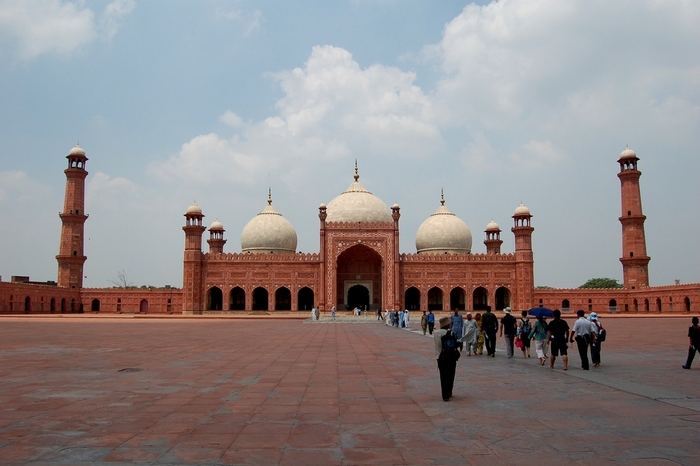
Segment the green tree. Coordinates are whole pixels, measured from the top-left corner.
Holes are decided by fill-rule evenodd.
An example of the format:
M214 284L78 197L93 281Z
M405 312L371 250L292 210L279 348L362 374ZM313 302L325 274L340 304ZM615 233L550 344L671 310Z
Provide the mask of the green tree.
M624 286L615 279L609 278L592 278L578 288L588 289L586 288L621 288Z

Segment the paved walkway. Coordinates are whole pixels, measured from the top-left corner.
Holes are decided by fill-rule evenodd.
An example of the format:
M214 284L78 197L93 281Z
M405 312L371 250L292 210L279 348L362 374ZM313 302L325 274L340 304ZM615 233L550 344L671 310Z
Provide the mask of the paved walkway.
M418 332L389 328L380 323L332 324L274 320L210 320L72 319L63 317L35 319L5 318L0 320L0 464L9 464L375 464L561 464L700 465L700 359L692 371L681 370L687 350L686 334L690 319L603 319L610 337L603 345L602 367L586 371L578 370L578 355L572 354L569 371L538 366L536 357L507 359L501 350L495 358L463 356L458 364L455 396L448 404L441 400L431 338Z

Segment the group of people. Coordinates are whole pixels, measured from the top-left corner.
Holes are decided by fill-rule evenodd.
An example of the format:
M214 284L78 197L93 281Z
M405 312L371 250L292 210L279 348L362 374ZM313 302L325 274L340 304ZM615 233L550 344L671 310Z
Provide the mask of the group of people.
M384 317L385 325L400 328L408 328L410 323L410 314L409 310L402 310L396 311L392 309L390 312L387 308L385 311Z
M495 357L496 343L496 336L505 337L506 353L509 358L513 357L515 347L520 348L525 359L530 357L531 340L535 340L535 348L541 366L545 364L549 358L549 367L553 369L558 356L562 357L564 370L568 370L568 348L570 343L576 342L581 361L581 369L588 370L590 365L588 355L590 349L591 361L594 367L600 366L600 357L601 343L606 339L606 331L601 324L597 313L591 312L586 318L584 310L577 311L577 319L571 329L559 310L553 311L553 320L548 323L545 316L538 316L532 325L527 312L523 311L517 320L508 306L504 311L504 316L499 321L488 306L483 316L478 313L472 318L471 312L467 312L465 320L456 309L453 316L439 319L439 330L431 331L434 337L435 352L441 383L442 397L445 402L451 398L457 361L463 350L469 356L483 353L483 347L485 343L488 356ZM689 328L690 345L688 360L682 368L689 369L695 354L696 349L700 350L700 328L697 317L693 317L693 327ZM424 335L430 319L434 324L434 314L424 312L421 322ZM551 356L547 356L547 351L551 351ZM451 338L457 343L452 345Z

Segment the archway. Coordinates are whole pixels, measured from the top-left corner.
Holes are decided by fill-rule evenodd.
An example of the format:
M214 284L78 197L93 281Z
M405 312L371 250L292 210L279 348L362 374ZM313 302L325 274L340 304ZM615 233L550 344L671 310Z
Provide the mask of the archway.
M432 287L428 292L428 310L435 310L439 311L443 310L443 291L437 287Z
M337 260L336 279L336 301L339 307L344 304L346 308L352 308L357 305L365 305L372 309L382 308L382 277L383 273L382 258L377 252L362 244L358 244L340 253ZM364 293L361 288L354 288L357 284L365 288L368 295L365 302ZM354 302L350 302L350 291L353 287L354 289L352 298Z
M349 309L359 308L364 310L369 309L370 301L370 296L369 291L366 286L359 284L351 286L348 290L346 307Z
M684 303L686 312L690 312L691 308L691 303L689 297L685 297L684 299Z
M149 305L147 300L146 299L142 299L140 302L140 304L139 309L141 313L147 313L148 311Z
M420 297L420 291L415 287L410 287L405 291L404 304L407 310L421 310Z
M291 310L291 293L289 289L285 287L281 287L276 290L275 295L275 310Z
M639 304L637 299L634 299L633 302L634 311L635 313L638 312Z
M456 287L451 290L450 295L450 310L456 310L454 309L462 310L466 310L466 305L465 301L466 295L465 290L460 287Z
M76 304L75 299L71 299L70 312L72 313L76 313Z
M66 311L66 300L67 299L63 298L61 300L61 313L65 313Z
M240 287L234 287L229 294L229 310L245 310L245 291Z
M563 301L562 299L561 310L563 312L568 312L570 308L570 303L568 299L564 299Z
M99 299L93 299L91 303L91 311L94 312L99 312L100 310L100 303Z
M482 287L477 287L473 292L473 310L485 310L488 305L488 293L486 289Z
M252 305L253 310L261 310L268 311L268 291L262 287L258 287L253 290L253 307Z
M214 286L207 291L206 299L207 303L206 310L222 310L223 302L223 294L220 288Z
M51 298L50 303L50 313L54 313L55 312L56 302L55 298Z
M24 302L24 313L30 313L31 311L31 301L29 296L26 296Z
M496 310L502 310L506 308L506 307L510 307L510 291L505 287L498 287L495 294L496 306Z
M645 299L644 304L645 312L649 312L650 310L650 308L649 299Z
M311 310L314 306L314 292L308 287L303 287L298 291L297 306L299 310Z
M662 302L660 298L657 298L656 301L657 312L662 312Z

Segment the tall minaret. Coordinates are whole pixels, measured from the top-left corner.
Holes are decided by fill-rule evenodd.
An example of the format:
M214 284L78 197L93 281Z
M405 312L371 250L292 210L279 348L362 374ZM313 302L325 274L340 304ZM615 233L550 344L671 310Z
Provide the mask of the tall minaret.
M623 273L624 287L630 289L648 287L648 264L651 257L647 257L644 224L646 218L642 213L642 207L639 180L641 173L637 168L638 157L632 149L627 147L622 152L618 161L620 165L620 172L618 176L621 182L621 203L622 213L619 219L622 226L622 243L623 253L620 259L623 267Z
M533 307L534 275L534 260L532 246L532 235L534 228L530 226L531 215L529 209L521 203L516 209L513 216L514 222L514 226L511 230L515 238L515 249L516 289L515 302L510 303L514 310L526 310Z
M59 214L62 222L62 227L59 253L56 257L58 264L58 286L69 288L82 288L83 280L83 268L86 257L84 253L84 224L88 217L84 211L85 185L85 179L88 174L85 168L85 164L88 159L80 146L76 145L70 151L67 157L68 161L68 167L64 172L67 177L63 212Z
M203 310L204 302L203 278L202 263L203 258L202 245L202 235L206 228L202 223L204 216L200 207L194 202L187 210L185 214L186 220L186 225L182 227L185 234L185 244L183 270L183 311L199 311Z

